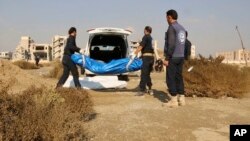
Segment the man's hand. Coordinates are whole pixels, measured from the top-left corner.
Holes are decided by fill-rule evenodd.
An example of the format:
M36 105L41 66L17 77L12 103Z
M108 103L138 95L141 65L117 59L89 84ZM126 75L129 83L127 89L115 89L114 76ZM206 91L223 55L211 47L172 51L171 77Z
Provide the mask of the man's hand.
M133 53L129 56L130 60L134 60L137 55L134 53Z
M137 55L133 52L129 57L130 59L127 65L126 66L126 70L129 71L129 67L132 63Z
M85 50L84 52L84 49L81 49L79 53L84 54Z
M163 61L164 66L168 66L169 62L170 61L164 60Z

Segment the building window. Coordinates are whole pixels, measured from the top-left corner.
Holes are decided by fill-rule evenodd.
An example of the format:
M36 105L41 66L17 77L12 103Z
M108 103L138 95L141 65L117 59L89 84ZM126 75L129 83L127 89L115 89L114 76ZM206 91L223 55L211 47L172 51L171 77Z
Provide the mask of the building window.
M44 47L42 46L38 46L37 45L36 50L44 50Z

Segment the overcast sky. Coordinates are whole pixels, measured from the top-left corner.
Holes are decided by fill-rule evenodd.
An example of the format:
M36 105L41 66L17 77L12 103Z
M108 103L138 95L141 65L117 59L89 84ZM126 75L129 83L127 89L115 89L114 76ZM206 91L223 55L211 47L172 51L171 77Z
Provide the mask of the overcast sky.
M216 52L225 51L230 51L235 50L241 47L240 41L234 26L238 25L240 31L242 35L245 47L250 50L250 7L250 0L161 0L71 0L0 0L0 51L13 51L19 43L21 36L30 36L34 39L36 43L51 43L52 35L67 35L67 31L69 27L74 26L78 29L78 36L76 41L79 47L85 47L88 36L85 30L96 27L117 27L133 29L133 33L130 37L130 40L139 40L143 35L143 30L146 25L152 26L153 30L152 37L159 41L159 47L163 47L164 43L164 36L168 26L166 22L165 15L166 11L170 9L175 9L179 15L179 23L183 25L189 33L189 39L196 47L197 54L199 53L206 56L210 54L215 55Z

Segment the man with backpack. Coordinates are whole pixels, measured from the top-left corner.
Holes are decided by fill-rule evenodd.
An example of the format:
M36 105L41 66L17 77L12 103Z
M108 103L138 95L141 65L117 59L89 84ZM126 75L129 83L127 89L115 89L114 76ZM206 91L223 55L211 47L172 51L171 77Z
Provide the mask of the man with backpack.
M166 12L166 18L169 25L169 27L165 35L165 41L164 52L165 58L164 62L163 62L167 69L166 80L169 92L170 93L172 97L170 101L167 104L168 107L176 107L180 106L185 105L184 85L182 73L184 61L185 48L186 36L186 31L184 27L177 22L178 16L177 12L174 10L170 10Z

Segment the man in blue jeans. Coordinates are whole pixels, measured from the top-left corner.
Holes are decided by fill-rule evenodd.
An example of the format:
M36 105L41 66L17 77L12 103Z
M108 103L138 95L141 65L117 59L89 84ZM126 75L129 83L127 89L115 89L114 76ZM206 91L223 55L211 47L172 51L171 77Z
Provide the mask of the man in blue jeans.
M164 62L163 62L167 69L166 80L169 91L172 97L170 101L166 105L170 107L175 107L185 105L184 86L183 78L182 73L184 61L184 55L186 36L186 31L182 25L181 25L177 22L178 16L177 12L174 10L170 10L166 12L166 18L169 25L168 29L165 35L165 41L164 52L165 58Z

